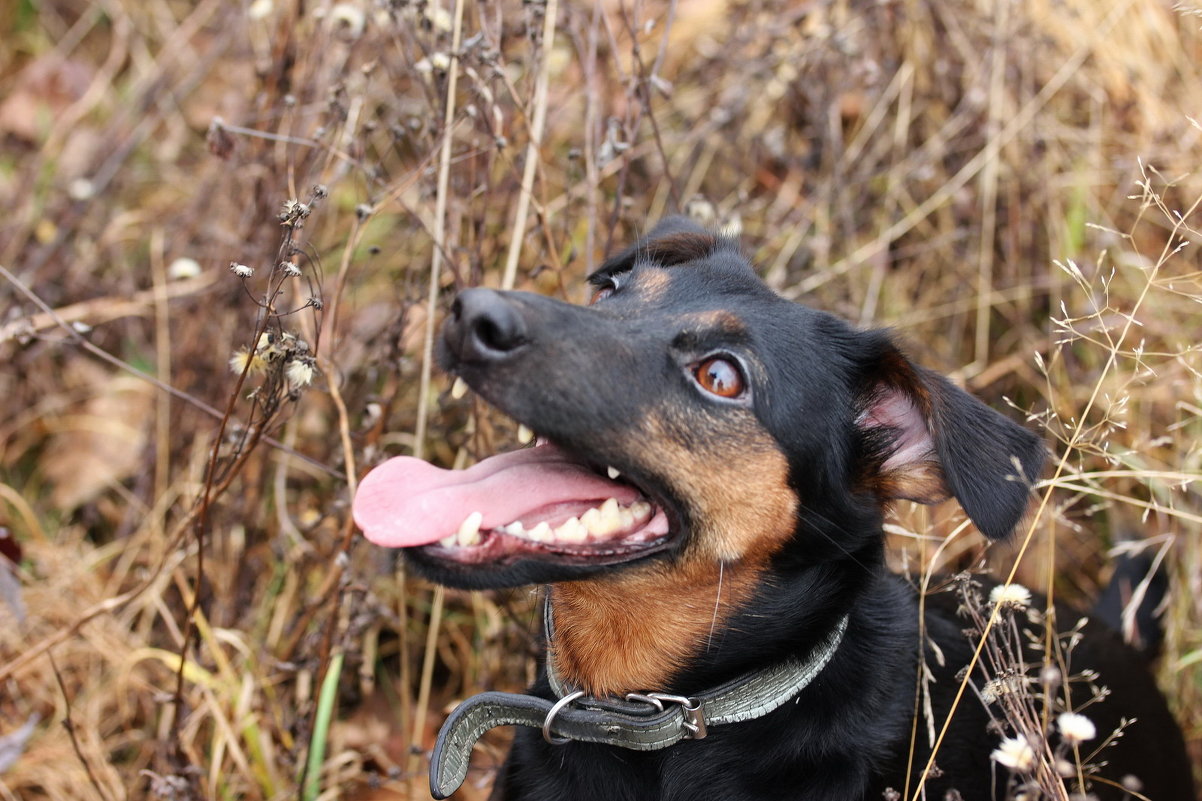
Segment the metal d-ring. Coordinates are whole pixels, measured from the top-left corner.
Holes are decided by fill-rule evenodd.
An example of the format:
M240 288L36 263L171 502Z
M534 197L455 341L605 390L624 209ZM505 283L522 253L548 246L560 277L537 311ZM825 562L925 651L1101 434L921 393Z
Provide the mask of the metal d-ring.
M555 745L562 745L571 741L571 738L559 738L554 736L551 732L551 725L556 715L560 712L562 708L586 694L583 690L577 690L565 696L556 702L548 712L546 717L542 726L542 734L545 741L550 744Z

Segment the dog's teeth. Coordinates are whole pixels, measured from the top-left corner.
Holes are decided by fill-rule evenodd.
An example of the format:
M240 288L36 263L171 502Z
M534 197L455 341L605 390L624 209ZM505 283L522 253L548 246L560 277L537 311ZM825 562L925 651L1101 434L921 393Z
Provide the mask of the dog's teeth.
M555 539L569 543L580 543L585 542L588 536L588 530L578 517L573 517L568 520L555 529L554 534Z
M524 527L520 521L515 521L501 528L503 532L512 536L525 536L526 533Z
M579 517L579 521L586 528L589 533L595 533L594 529L599 525L601 518L601 513L599 509L595 508L589 509Z
M519 425L517 435L518 441L523 445L529 444L534 438L534 434L529 428L524 425Z
M607 473L608 477L612 480L618 479L621 474L619 470L611 466L607 466Z
M440 546L449 548L458 546L457 534L451 534L439 540L438 543Z
M544 521L537 525L526 534L528 539L538 542L546 542L554 539L554 534L549 524Z
M590 534L599 537L609 536L623 528L619 504L616 499L610 498L605 501L599 509L589 510L581 519L587 527Z
M628 508L636 520L641 520L650 516L652 509L651 505L649 503L642 501L637 501Z
M461 546L470 546L478 544L481 540L480 533L480 526L483 518L482 513L477 511L472 513L464 520L456 534L457 544Z
M622 529L628 529L633 528L635 521L635 516L631 510L627 508L620 509L620 520Z
M452 399L458 400L464 397L468 390L468 386L464 380L460 377L456 377L452 385L450 392Z

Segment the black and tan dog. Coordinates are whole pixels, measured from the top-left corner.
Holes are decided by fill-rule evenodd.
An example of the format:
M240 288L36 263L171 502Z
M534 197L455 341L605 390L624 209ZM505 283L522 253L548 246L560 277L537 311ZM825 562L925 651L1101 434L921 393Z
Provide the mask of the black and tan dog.
M927 596L922 640L917 592L885 569L882 511L895 498L931 503L954 497L988 538L1006 537L1022 518L1045 452L1036 437L926 369L912 365L883 332L859 332L837 318L779 298L759 280L735 243L673 217L589 277L597 292L589 308L537 296L477 289L461 293L443 330L439 360L477 393L538 434L537 446L485 460L465 471L443 471L407 457L387 461L363 480L354 515L370 540L401 548L420 573L453 587L488 588L547 583L547 668L528 695L485 693L455 712L434 753L432 788L437 798L450 794L463 778L472 744L491 725L522 724L494 795L507 799L794 799L848 801L913 796L930 754L925 715L942 724L974 647L951 592ZM1139 719L1090 762L1106 766L1088 782L1097 798L1194 799L1183 741L1140 656L1099 625L1088 625L1070 669L1097 670L1111 695L1087 710L1102 740L1125 719ZM922 799L1001 800L1013 787L1008 770L990 759L1003 733L971 690L960 705L925 782ZM929 714L915 699L920 658L933 673ZM1144 794L1130 797L1117 786L1123 780Z

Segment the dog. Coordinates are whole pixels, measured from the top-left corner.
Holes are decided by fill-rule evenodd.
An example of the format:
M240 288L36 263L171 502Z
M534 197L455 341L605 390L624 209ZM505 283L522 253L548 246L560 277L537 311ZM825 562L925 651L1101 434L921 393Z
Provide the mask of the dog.
M832 315L782 299L761 282L737 243L674 216L592 273L593 302L581 307L530 293L471 289L459 294L441 332L440 366L537 435L536 444L452 473L404 456L387 461L365 476L354 502L354 518L370 541L404 549L409 564L426 577L454 588L490 588L546 584L546 664L527 694L483 693L453 712L433 753L431 789L446 798L463 779L475 739L494 724L519 726L492 797L513 800L792 799L843 801L910 798L983 800L1039 796L1020 774L1062 737L1049 719L1044 742L1017 742L979 690L992 678L973 655L982 625L970 637L964 607L988 589L962 579L956 592L920 593L886 568L883 515L900 498L930 505L954 497L986 538L1006 538L1023 519L1046 452L1037 436L906 357L885 331L860 331ZM1140 655L1104 626L1092 621L1074 633L1069 673L1100 677L1110 696L1083 709L1098 734L1078 752L1101 772L1069 771L1066 786L1093 797L1188 801L1195 797L1183 740ZM1050 708L1078 709L1092 696L1043 676ZM1114 744L1089 753L1132 719ZM1028 675L1037 675L1043 656L1032 652ZM955 707L932 760L932 742ZM1078 617L1066 609L1057 619L1070 626Z

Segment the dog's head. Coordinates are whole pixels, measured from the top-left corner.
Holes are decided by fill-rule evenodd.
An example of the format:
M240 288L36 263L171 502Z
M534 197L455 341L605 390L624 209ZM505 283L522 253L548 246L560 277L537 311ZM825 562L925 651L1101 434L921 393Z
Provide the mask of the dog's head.
M832 316L779 298L760 281L735 242L709 233L682 218L670 218L590 276L595 298L586 308L527 293L472 289L459 295L443 328L438 357L443 367L539 437L534 447L487 459L464 471L442 471L405 456L383 464L366 477L355 500L355 518L371 541L406 548L413 563L433 579L453 586L494 587L568 580L648 562L730 564L784 559L811 565L880 547L880 509L896 498L932 503L954 496L985 535L1002 538L1014 528L1027 506L1028 488L1042 465L1043 449L1035 436L929 371L912 364L881 331L860 332Z

